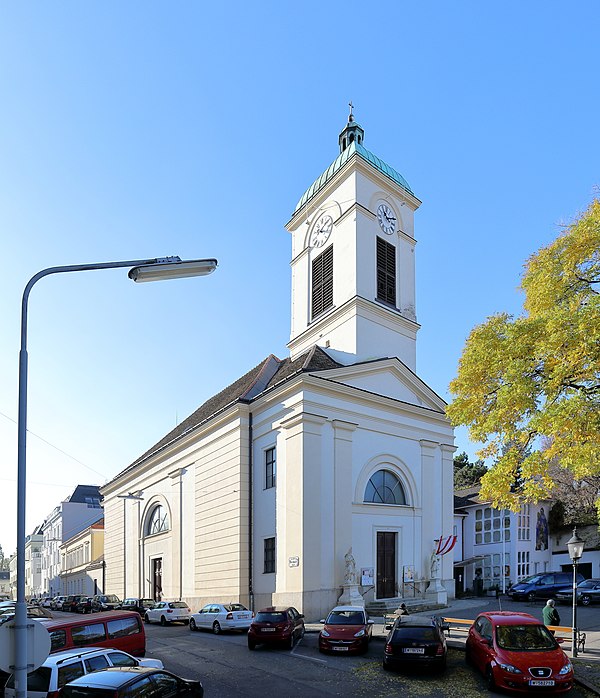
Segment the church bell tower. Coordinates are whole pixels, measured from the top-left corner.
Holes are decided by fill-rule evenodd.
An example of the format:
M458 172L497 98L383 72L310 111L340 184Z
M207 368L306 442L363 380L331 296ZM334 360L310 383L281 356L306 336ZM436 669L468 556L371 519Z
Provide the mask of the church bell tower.
M355 122L351 104L348 122L339 136L340 154L301 197L286 228L292 234L292 293L290 353L292 360L316 344L325 348L336 360L347 364L387 357L397 357L416 372L416 337L418 329L415 300L414 213L421 203L400 174L364 147L364 129Z

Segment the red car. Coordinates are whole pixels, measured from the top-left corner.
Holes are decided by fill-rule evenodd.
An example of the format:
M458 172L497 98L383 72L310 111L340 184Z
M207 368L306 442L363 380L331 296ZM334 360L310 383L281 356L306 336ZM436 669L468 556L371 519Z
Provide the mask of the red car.
M473 664L485 675L489 689L500 688L522 692L534 692L543 689L544 693L549 692L564 692L571 689L574 680L572 664L550 631L539 621L528 613L504 612L499 611L481 613L470 628L466 643L466 661Z
M268 607L258 612L248 631L248 648L253 651L257 644L281 644L292 650L296 639L302 638L305 632L304 621L304 615L299 613L294 607Z
M366 652L372 635L373 621L368 619L368 615L363 607L357 606L339 606L334 608L322 622L324 626L319 635L319 651L323 653L328 652L342 653L361 652Z

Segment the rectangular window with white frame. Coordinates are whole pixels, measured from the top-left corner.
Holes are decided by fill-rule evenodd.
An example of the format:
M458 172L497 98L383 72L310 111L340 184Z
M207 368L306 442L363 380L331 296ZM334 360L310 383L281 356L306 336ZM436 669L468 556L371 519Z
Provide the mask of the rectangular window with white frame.
M276 486L276 448L272 447L265 451L265 489L269 489Z

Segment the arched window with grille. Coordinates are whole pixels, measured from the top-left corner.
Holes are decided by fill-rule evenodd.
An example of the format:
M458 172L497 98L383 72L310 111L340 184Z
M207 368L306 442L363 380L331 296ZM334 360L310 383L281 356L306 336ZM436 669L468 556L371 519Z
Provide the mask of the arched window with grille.
M369 480L365 489L364 502L378 504L406 505L407 503L404 489L398 477L392 472L388 470L382 469L374 473Z
M169 523L167 509L161 505L156 505L152 510L147 520L146 533L147 536L158 534L169 530Z

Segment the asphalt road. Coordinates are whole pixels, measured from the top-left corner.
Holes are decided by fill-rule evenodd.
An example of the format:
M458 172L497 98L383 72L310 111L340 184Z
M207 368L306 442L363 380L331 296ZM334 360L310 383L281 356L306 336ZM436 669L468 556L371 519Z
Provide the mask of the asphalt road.
M458 698L495 695L487 690L482 676L465 664L464 652L450 649L447 670L442 674L423 669L398 673L384 671L382 667L383 640L374 639L366 656L325 656L318 652L316 633L307 633L292 651L259 647L253 652L248 651L245 634L230 633L216 636L206 631L193 633L185 626L178 625L164 628L157 625L146 626L148 656L160 658L168 669L181 676L202 680L207 698L260 697L285 698L295 696L310 698L340 696L382 698L390 696L411 696ZM594 695L576 687L568 695L574 698Z

